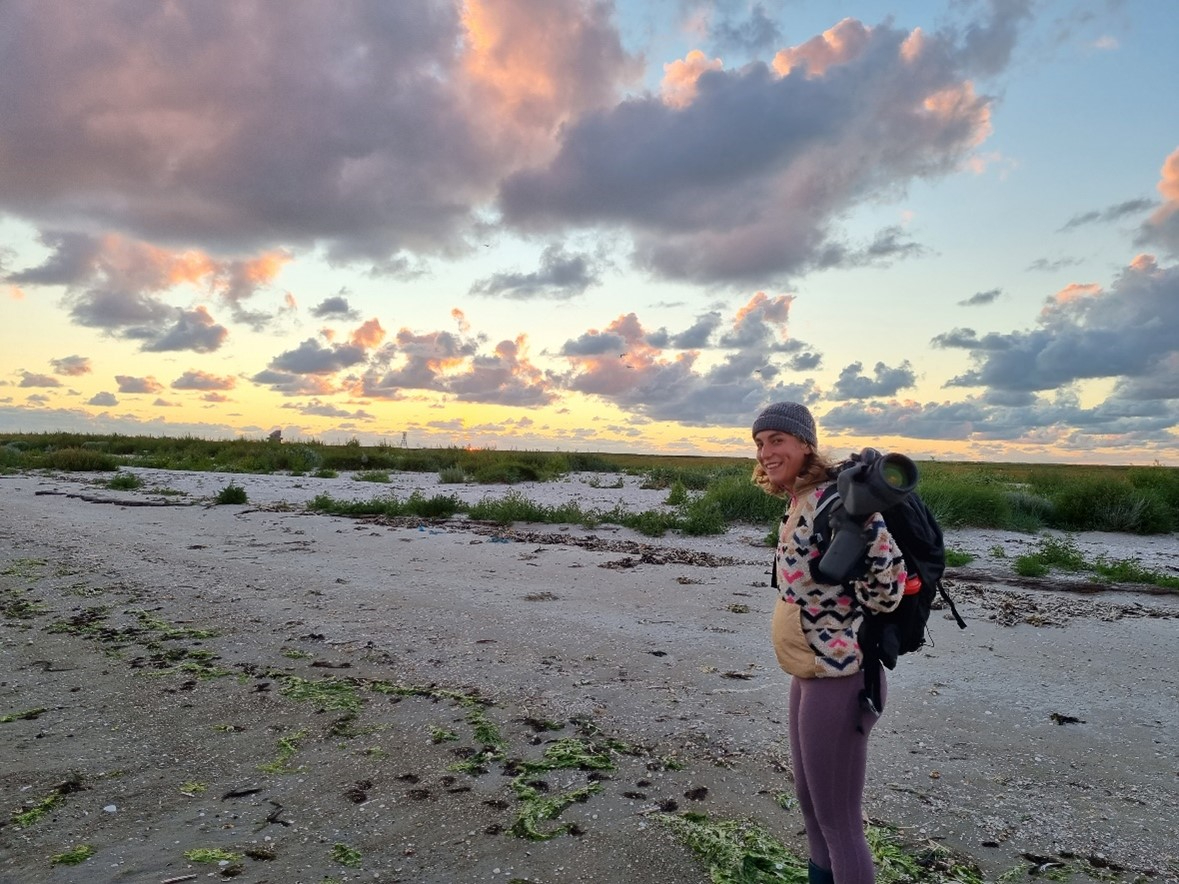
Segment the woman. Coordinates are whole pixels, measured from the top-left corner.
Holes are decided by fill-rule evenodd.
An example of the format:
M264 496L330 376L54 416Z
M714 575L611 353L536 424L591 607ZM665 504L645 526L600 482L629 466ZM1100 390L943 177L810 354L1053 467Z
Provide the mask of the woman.
M759 414L751 428L758 455L753 480L768 493L790 499L781 527L775 558L774 583L780 594L773 617L772 636L779 663L792 677L789 704L789 735L797 797L804 817L810 857L809 880L812 884L872 884L875 872L864 832L862 809L869 733L879 714L861 703L863 657L856 637L864 608L888 612L900 603L906 578L904 560L878 513L865 522L866 561L863 576L845 585L825 583L816 567L824 549L815 530L817 502L834 477L833 465L818 451L815 421L806 406L784 402L771 405ZM881 699L887 695L882 672Z

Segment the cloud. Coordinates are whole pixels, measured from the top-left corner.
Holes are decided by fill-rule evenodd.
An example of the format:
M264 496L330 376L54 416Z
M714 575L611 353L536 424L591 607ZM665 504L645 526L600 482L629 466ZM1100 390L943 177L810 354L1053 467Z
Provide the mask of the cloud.
M988 290L977 292L968 298L958 302L959 306L977 306L992 304L1002 296L1002 289L996 288Z
M1146 199L1135 199L1126 201L1104 209L1091 211L1075 215L1071 218L1059 229L1062 233L1093 223L1112 223L1128 216L1141 214L1156 205L1153 201Z
M214 321L204 305L188 308L169 305L163 297L189 288L189 297L205 292L228 304L235 319L259 329L273 318L269 313L246 311L242 302L266 286L290 257L278 251L247 258L216 259L198 250L172 250L114 234L97 236L64 232L43 232L39 238L52 251L41 265L10 275L10 279L23 280L28 284L54 284L66 287L65 303L74 322L85 327L98 328L121 338L141 341L144 351L193 350L206 353L219 348L229 331Z
M42 265L6 275L7 280L18 285L73 285L91 274L101 251L101 241L88 234L65 231L42 231L38 239L52 252Z
M54 388L62 386L61 382L56 378L50 375L38 374L27 371L22 371L21 376L20 387L47 387Z
M1162 203L1142 226L1135 241L1140 245L1157 246L1169 254L1179 256L1179 147L1166 158L1160 173L1161 177L1157 187L1162 199Z
M988 334L980 338L972 328L958 328L951 331L937 335L930 341L934 347L965 349L979 351L1005 351L1011 346L1009 338L999 333Z
M491 354L481 352L483 340L479 337L467 337L443 331L420 333L401 328L394 340L381 349L352 389L353 394L376 398L399 399L408 391L429 391L453 395L461 401L489 403L521 407L548 404L556 398L553 378L537 369L527 358L527 342L524 336L498 343ZM461 311L457 317L463 323Z
M344 319L353 320L358 319L360 314L351 307L346 297L343 294L326 298L309 311L314 317L324 319Z
M890 367L881 362L877 362L874 368L874 377L870 378L863 374L863 366L861 362L852 363L844 368L829 394L829 399L840 400L858 400L880 397L895 396L900 390L915 386L916 375L909 361L905 360L899 367Z
M125 375L116 375L115 379L118 385L118 392L125 394L150 394L160 392L165 387L153 377L137 377Z
M557 399L551 379L530 363L527 357L526 337L521 336L512 341L501 341L496 347L493 355L477 355L473 357L467 370L447 378L447 389L461 401L488 403L511 406L527 407L545 405Z
M539 270L529 273L498 273L472 284L468 294L503 297L515 300L543 299L548 300L567 300L583 294L589 287L601 283L594 260L585 255L567 254L560 244L551 244L542 251Z
M405 266L398 252L446 252L460 246L502 173L551 152L553 135L564 122L589 109L610 105L641 70L623 48L607 3L578 0L499 0L378 4L360 0L292 5L278 14L266 5L147 4L133 0L99 0L81 5L15 0L0 5L0 32L7 33L5 68L21 73L0 83L6 122L0 141L0 208L37 224L69 229L110 229L163 242L197 243L215 253L323 245L334 259L363 258L388 267Z
M709 283L766 282L810 269L902 256L918 249L890 229L864 250L844 247L835 225L856 202L899 194L910 182L952 173L990 132L990 99L976 94L967 74L978 67L985 43L1015 39L1008 26L1020 19L1013 4L1000 4L1006 26L919 36L884 25L871 28L849 19L814 41L779 52L774 68L755 62L735 71L708 69L697 73L691 103L675 107L656 97L638 97L572 121L562 132L560 150L547 165L523 169L505 178L499 200L506 220L526 230L550 230L554 227L620 226L633 234L636 262L663 277Z
M355 330L351 336L350 341L351 345L366 350L371 349L379 345L384 339L386 334L377 318L368 320Z
M950 380L949 386L979 386L1008 391L1039 391L1057 389L1080 380L1096 378L1138 379L1151 377L1174 358L1179 345L1179 267L1160 268L1150 256L1140 256L1106 289L1089 284L1067 286L1047 302L1039 318L1039 327L1030 331L993 335L973 343L968 336L934 339L943 346L964 346L972 351L974 368Z
M375 416L361 409L350 411L338 407L329 403L317 399L303 404L288 403L281 407L286 408L292 408L304 415L369 421L376 420Z
M293 350L286 351L273 359L269 364L270 370L295 374L330 374L365 361L367 355L365 347L355 343L322 345L313 338L308 338Z
M315 375L300 374L295 372L267 369L253 375L250 380L258 385L270 387L274 391L288 396L301 395L326 395L335 392L335 386L330 379Z
M635 313L620 316L602 330L591 330L566 342L559 353L570 361L571 369L561 381L566 389L605 400L636 417L677 422L689 425L745 424L752 413L771 400L792 399L808 403L818 401L819 392L811 380L790 384L774 382L781 369L773 362L803 345L785 335L790 296L769 297L759 291L727 321L707 313L698 324L692 338L700 342L704 326L713 333L703 344L716 353L708 365L700 365L700 349L671 351L670 344L678 337L663 330L648 331Z
M172 382L171 388L181 390L196 390L213 391L234 389L237 380L231 376L217 376L200 370L189 370Z
M778 42L781 36L780 29L763 2L755 2L748 10L747 16L743 18L720 15L711 23L709 36L717 50L723 52L731 50L741 53L756 54L769 50Z
M151 339L145 341L141 347L144 351L155 352L186 350L202 353L213 352L221 347L229 333L227 329L215 322L205 307L199 306L190 311L180 310L176 311L174 324L162 334L143 332L152 335ZM131 336L140 336L138 330Z
M1071 266L1075 266L1084 263L1081 259L1067 257L1056 259L1039 258L1030 263L1026 269L1030 271L1043 271L1054 272Z
M90 405L106 407L112 407L118 405L118 400L116 396L109 392L99 392L90 398L86 403Z
M72 355L58 359L51 359L50 362L55 373L68 376L78 376L86 374L91 371L90 358L76 355Z
M660 89L661 98L664 103L672 108L681 109L691 104L697 96L697 81L704 72L723 70L723 62L720 58L709 59L701 50L691 50L683 59L664 64L664 76Z
M824 432L846 434L863 438L904 437L914 440L954 441L976 446L1000 442L1008 444L1007 452L1023 450L1034 459L1055 446L1067 447L1076 451L1124 449L1130 447L1168 452L1174 447L1173 427L1179 414L1176 402L1132 400L1118 393L1091 407L1081 407L1075 394L1066 390L1041 395L1013 392L971 397L959 402L935 402L925 403L876 400L836 406L818 418Z

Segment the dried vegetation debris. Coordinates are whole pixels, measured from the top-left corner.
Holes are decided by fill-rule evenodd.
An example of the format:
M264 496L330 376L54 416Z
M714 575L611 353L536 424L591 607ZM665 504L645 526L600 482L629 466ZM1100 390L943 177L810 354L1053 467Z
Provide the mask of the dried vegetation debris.
M1154 619L1179 619L1179 608L1153 606L1134 601L1082 599L1072 594L1058 584L1040 580L1039 589L1035 594L1015 591L993 584L971 583L954 583L949 585L950 594L957 599L968 600L986 614L987 618L1007 627L1024 624L1040 627L1063 627L1073 620L1084 619L1112 622L1127 619L1147 618ZM939 599L934 608L939 610L942 606Z

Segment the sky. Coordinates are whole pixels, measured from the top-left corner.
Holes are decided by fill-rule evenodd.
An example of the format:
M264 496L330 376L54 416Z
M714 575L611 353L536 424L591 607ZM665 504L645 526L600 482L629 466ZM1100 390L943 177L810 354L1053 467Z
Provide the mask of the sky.
M505 449L750 455L752 418L771 401L802 401L816 414L822 446L836 456L869 445L923 459L1179 465L1179 8L1177 0L404 0L233 0L1 0L0 5L0 431L263 438Z

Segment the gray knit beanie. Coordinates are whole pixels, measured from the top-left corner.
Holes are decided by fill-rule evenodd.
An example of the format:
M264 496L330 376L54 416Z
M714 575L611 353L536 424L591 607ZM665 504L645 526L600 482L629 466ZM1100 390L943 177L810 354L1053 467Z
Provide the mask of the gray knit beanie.
M814 419L809 410L802 404L791 402L780 402L769 405L758 415L753 424L752 431L753 437L765 430L776 430L785 432L795 436L813 447L817 447L817 433Z

